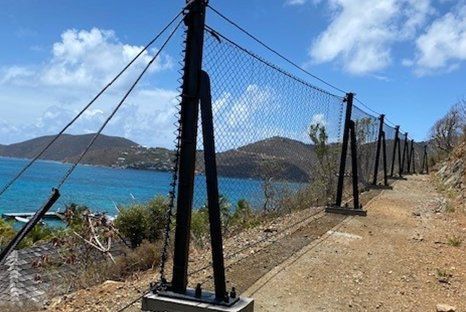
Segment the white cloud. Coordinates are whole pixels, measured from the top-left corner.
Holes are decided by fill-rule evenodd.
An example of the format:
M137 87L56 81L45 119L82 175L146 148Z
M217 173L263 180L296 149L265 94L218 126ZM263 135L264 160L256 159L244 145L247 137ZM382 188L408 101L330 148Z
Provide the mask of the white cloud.
M331 22L325 31L321 33L313 43L309 52L313 63L322 63L334 61L342 65L345 70L353 74L361 75L381 71L392 63L392 45L396 42L412 39L420 28L425 24L427 19L434 11L429 0L381 0L377 1L369 0L328 0L331 16Z
M102 81L108 81L135 56L140 52L143 47L130 45L119 42L113 31L103 30L94 28L89 31L83 30L78 31L73 29L65 31L61 36L61 41L53 44L53 56L50 62L42 71L40 76L43 83L48 85L75 86L89 86L102 83ZM151 67L151 71L158 71L172 67L171 57L166 56L162 56ZM135 63L133 69L129 72L134 73L141 70L151 59L152 55L145 51L142 55ZM126 75L125 79L130 80L132 75ZM151 50L152 54L156 52Z
M312 116L311 121L311 125L319 125L325 127L327 123L326 119L324 114L320 113Z
M306 4L307 0L286 0L285 5L295 6L300 5Z
M459 67L459 63L466 60L466 5L464 4L449 12L435 20L432 23L427 29L416 41L416 45L417 51L415 59L411 61L411 65L413 65L417 74L420 75L430 74L438 72L449 72L454 70Z
M248 86L243 94L236 100L232 103L231 108L227 121L230 126L243 126L250 121L251 118L254 114L256 112L262 108L264 104L268 102L272 95L272 91L268 88L264 88L255 84L253 84Z
M62 33L60 41L53 44L49 59L32 66L14 65L0 69L0 131L2 144L15 142L36 136L56 133L67 124L86 103L95 95L97 90L106 85L143 47L122 43L113 31L94 29L88 30L67 30ZM157 88L146 82L134 90L123 107L104 132L108 134L124 136L144 145L171 147L173 139L175 108L173 101L177 93L173 90ZM120 100L129 85L158 50L154 49L144 53L120 79L117 83L113 86L87 111L82 116L70 130L71 133L86 133L95 132L107 117L112 109ZM173 62L170 56L162 53L161 57L154 63L146 76L156 75L160 72L172 69Z
M14 81L18 84L20 84L24 83L34 75L34 71L25 67L17 66L10 66L12 67L7 67L0 70L0 84L3 84Z
M173 91L160 89L152 90L138 90L120 110L104 130L104 134L126 137L144 145L155 146L173 147L176 112L175 98L177 94ZM1 144L16 142L37 136L55 134L59 132L79 111L70 107L53 105L47 108L43 114L34 123L15 126L0 120L0 132L2 140ZM74 134L95 133L109 114L110 109L92 109L85 112L70 129L68 132ZM110 95L106 99L113 103L118 100L118 96Z
M275 110L280 104L280 95L275 92L272 88L266 86L255 84L250 84L237 89L235 93L225 92L219 95L213 104L215 131L217 137L216 148L221 151L241 146L262 139L266 138L275 133L269 123L265 127L264 119L273 115Z

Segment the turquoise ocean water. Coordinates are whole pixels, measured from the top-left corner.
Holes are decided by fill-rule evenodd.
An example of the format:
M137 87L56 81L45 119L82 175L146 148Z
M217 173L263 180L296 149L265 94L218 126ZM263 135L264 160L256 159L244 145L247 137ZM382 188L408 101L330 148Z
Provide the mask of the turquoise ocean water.
M123 169L89 166L79 166L62 189L60 199L50 211L62 210L66 204L73 203L86 205L96 212L105 212L112 216L118 214L115 206L130 204L134 202L144 203L157 195L167 196L171 179L171 173L163 172ZM49 196L51 190L65 173L69 165L50 161L39 161L30 168L9 190L0 197L0 213L13 212L35 212ZM254 205L260 203L262 199L262 181L255 180L219 177L219 184L220 192L233 204L244 197ZM28 162L24 159L0 158L0 186L4 185ZM200 207L206 200L205 187L205 177L197 174L195 192L195 206Z

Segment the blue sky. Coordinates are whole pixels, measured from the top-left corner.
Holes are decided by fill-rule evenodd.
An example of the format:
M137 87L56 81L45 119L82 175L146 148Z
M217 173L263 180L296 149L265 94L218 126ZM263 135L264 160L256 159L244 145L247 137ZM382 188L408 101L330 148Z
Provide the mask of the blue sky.
M446 112L457 100L466 96L465 76L466 42L466 1L430 0L236 0L212 0L210 4L233 19L272 46L316 75L347 91L352 91L375 111L385 113L389 120L399 124L417 140L424 140L432 123ZM57 131L110 77L183 6L183 0L156 1L60 1L2 0L0 37L3 44L0 53L0 143L9 143ZM176 94L176 73L180 42L173 42L164 53L130 103L109 128L108 133L126 136L147 145L169 145L170 133L164 126L162 130L154 130L154 122L168 126L173 120L173 98ZM92 132L137 72L156 50L151 50L121 82L75 127L74 132ZM207 23L247 47L289 70L293 69L227 25L210 12ZM320 87L319 82L296 72L299 76ZM154 133L160 141L153 141Z

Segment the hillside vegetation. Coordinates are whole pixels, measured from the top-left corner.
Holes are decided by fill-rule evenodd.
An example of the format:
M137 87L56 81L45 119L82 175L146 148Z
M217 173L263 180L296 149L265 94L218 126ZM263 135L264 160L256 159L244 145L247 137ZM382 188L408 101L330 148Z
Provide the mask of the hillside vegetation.
M274 137L217 153L218 173L222 176L240 178L253 178L283 180L301 182L309 180L309 169L316 159L314 145L283 137ZM172 170L174 151L159 147L153 148L148 148L130 140L119 137L100 135L92 148L80 163L84 164L125 168L164 171ZM95 134L77 135L64 134L45 152L41 159L65 162L75 162ZM25 158L29 159L34 157L52 140L53 136L45 136L10 145L0 145L0 156L6 157ZM203 151L198 151L196 172L201 173L205 172L204 167Z
M431 130L431 138L433 154L431 157L431 163L434 163L436 171L435 175L440 189L450 200L450 206L449 210L454 211L458 209L466 213L466 195L465 197L466 174L466 101L462 100L453 106L447 113L435 123Z

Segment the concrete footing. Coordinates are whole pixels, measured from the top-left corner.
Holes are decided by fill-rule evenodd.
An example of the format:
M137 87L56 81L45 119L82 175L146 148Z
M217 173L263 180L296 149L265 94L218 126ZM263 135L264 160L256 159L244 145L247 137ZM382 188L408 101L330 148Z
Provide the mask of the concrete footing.
M371 185L370 184L369 189L374 190L392 190L393 188L392 186L386 185Z
M152 293L143 297L142 304L142 311L147 312L162 312L160 311L169 312L254 312L254 303L253 299L240 297L236 303L231 306L214 305L214 304L176 298L167 297Z
M331 213L346 215L352 215L363 216L367 216L367 211L366 211L362 209L356 209L348 207L342 208L344 207L334 206L331 207L327 207L324 212Z

